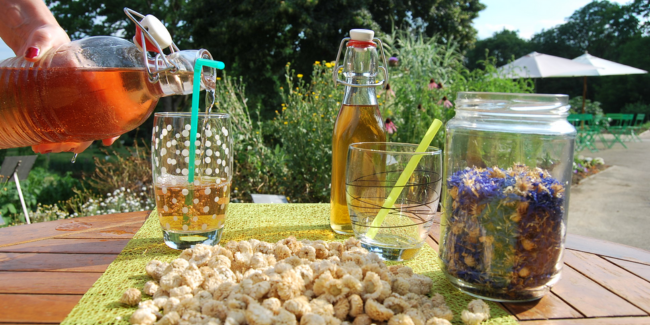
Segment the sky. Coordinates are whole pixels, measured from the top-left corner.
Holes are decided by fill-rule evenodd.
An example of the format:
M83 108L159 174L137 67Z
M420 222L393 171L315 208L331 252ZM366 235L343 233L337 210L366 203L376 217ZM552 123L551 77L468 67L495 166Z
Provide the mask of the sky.
M478 31L478 39L483 39L491 37L494 33L504 29L519 31L519 37L526 39L530 39L534 34L558 25L563 24L568 17L574 12L591 2L591 0L479 0L488 7L479 13L479 17L473 21L473 25ZM610 0L610 2L615 2L623 5L631 2L631 0Z
M592 0L482 0L480 1L488 7L479 13L479 17L473 22L474 26L478 31L478 39L484 39L490 37L496 32L506 29L519 31L519 37L526 39L530 39L534 34L563 23L576 10L588 4ZM5 43L0 40L0 60L14 56L13 51L7 47ZM625 4L631 2L631 0L609 0L616 3Z

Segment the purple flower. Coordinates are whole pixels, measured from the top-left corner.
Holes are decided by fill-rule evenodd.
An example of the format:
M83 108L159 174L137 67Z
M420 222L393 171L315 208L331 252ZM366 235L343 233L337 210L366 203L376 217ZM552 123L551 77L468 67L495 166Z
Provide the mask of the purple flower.
M392 122L390 118L387 118L385 122L386 129L389 134L394 134L397 130L397 129L396 125Z
M393 56L394 57L390 57L388 61L389 66L395 67L398 66L399 62L398 58Z

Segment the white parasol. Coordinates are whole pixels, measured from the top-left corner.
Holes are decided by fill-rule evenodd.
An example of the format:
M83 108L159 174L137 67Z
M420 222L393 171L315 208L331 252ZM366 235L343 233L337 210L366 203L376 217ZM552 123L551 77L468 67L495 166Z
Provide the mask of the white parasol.
M568 72L557 75L557 77L569 77L580 76L584 77L583 86L583 99L582 112L585 113L585 100L587 88L587 76L602 76L617 75L640 74L645 74L647 71L614 62L593 56L585 52L585 54L574 59L571 61L589 65L597 69L591 71L575 72Z
M586 64L563 58L536 52L533 52L497 69L500 78L541 78L565 76L567 77L579 75L583 76L589 73L596 73L596 68L592 65Z

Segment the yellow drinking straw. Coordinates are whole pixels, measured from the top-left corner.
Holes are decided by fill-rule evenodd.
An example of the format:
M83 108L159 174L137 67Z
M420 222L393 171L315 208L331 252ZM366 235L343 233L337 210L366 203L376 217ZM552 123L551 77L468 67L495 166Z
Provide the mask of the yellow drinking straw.
M410 159L407 165L395 184L381 209L372 223L369 230L366 235L369 239L374 239L380 227L388 213L401 193L408 180L411 176L421 159L423 155L413 155ZM416 149L415 153L424 153L431 143L442 124L441 120L435 119L432 123L422 140Z

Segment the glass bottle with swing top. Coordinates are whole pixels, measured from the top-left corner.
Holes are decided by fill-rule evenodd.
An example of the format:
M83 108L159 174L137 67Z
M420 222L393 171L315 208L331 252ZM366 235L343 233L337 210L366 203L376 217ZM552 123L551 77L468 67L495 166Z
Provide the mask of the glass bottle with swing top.
M22 57L10 58L0 62L0 149L58 143L67 143L72 149L77 144L88 141L111 138L132 130L144 122L154 109L159 99L163 96L192 94L194 62L198 58L213 59L207 50L190 50L180 51L173 42L169 33L158 19L150 15L144 16L125 7L125 13L138 27L133 43L120 38L105 36L90 37L65 44L44 54L43 58L35 63L26 62ZM215 71L205 68L201 81L201 88L214 88ZM169 54L162 53L167 47Z
M386 142L386 131L378 106L376 94L376 88L388 81L388 74L386 68L386 60L381 41L375 37L373 30L353 29L350 33L350 37L342 40L338 53L333 74L334 82L345 85L344 97L335 123L332 142L331 216L330 223L332 230L340 234L353 234L345 193L346 163L349 145L358 142ZM345 50L343 64L338 66L341 50L345 44ZM383 73L383 80L377 81L380 69ZM380 59L377 50L378 44L382 54ZM339 79L339 70L341 70L344 80Z

